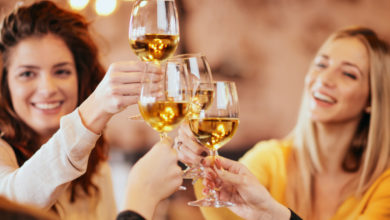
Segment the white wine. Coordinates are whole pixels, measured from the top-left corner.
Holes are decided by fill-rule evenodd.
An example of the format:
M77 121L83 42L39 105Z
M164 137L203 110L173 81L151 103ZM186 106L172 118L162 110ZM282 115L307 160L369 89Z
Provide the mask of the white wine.
M179 35L153 34L146 34L141 36L134 40L130 40L130 44L136 55L143 61L162 61L168 58L173 55L176 49L179 42Z
M140 100L138 103L140 112L145 121L154 129L159 132L168 132L174 129L185 117L188 112L188 106L189 106L188 102L161 101L142 103Z
M190 108L191 113L196 114L200 112L202 110L206 110L211 104L213 102L214 92L212 89L199 89L195 91L195 94L192 94L191 103L191 110Z
M190 118L189 121L190 128L192 132L199 142L203 144L206 147L210 149L217 150L229 141L230 141L238 128L239 120L238 118Z

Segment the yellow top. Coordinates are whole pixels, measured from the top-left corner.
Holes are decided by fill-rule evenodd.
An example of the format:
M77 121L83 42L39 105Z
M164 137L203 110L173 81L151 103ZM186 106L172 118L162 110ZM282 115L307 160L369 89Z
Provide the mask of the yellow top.
M259 142L240 159L240 162L247 166L249 169L268 190L275 200L285 205L286 176L286 162L290 151L292 147L291 142L285 141L271 140L267 141ZM363 196L360 200L351 196L339 207L336 213L331 220L350 220L354 219L365 220L381 220L390 219L390 169L388 169L376 180ZM242 219L226 208L200 208L205 218L205 219L216 220L225 220ZM198 181L195 191L198 198L202 197L201 192L201 181Z

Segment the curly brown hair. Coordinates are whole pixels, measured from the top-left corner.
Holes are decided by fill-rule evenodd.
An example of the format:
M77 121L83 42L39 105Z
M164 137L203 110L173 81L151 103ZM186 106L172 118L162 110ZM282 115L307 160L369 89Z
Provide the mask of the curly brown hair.
M51 33L63 40L72 53L76 66L78 81L78 106L91 94L103 77L105 72L103 67L98 58L98 49L91 36L88 29L89 24L84 17L76 13L60 8L50 1L40 1L29 6L19 7L4 18L0 35L0 50L2 54L3 68L0 74L0 129L2 134L2 138L8 142L14 150L20 167L27 160L40 148L39 137L35 131L25 124L15 112L13 107L7 82L9 60L8 60L11 49L27 38L34 37L41 37ZM102 136L97 142L95 147L90 156L86 173L71 183L71 199L72 203L76 198L76 186L79 185L87 195L91 196L93 191L98 191L98 189L92 182L92 176L97 170L99 163L107 158L107 146Z

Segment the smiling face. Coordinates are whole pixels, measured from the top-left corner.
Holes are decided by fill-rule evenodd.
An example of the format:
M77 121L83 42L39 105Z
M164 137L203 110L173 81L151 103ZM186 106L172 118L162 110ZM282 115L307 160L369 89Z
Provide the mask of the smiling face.
M341 123L351 121L359 121L365 109L369 104L369 59L368 52L363 43L356 38L346 37L348 38L341 38L326 42L318 53L306 77L305 84L309 99L310 115L313 121L325 123Z
M78 80L74 60L71 52L62 39L51 34L40 37L33 37L25 39L16 45L11 51L7 68L8 72L7 80L9 87L12 104L15 111L20 118L43 138L49 138L59 127L59 123L62 116L71 112L76 108L78 97Z

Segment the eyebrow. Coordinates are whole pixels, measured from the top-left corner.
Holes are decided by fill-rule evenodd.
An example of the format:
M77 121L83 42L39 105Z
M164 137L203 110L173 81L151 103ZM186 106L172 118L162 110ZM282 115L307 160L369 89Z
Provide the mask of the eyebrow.
M33 65L20 65L22 66L18 66L18 68L22 68L35 69L40 69L40 67ZM69 62L62 62L57 64L56 64L52 67L55 68L61 67L65 66L70 65L72 64Z
M59 63L53 66L55 67L55 68L64 66L68 65L72 65L71 64L70 62L61 62L63 63Z
M348 62L342 62L343 65L345 65L353 67L357 69L361 76L362 74L363 76L363 73L359 67L355 64Z
M353 67L357 69L361 76L362 74L363 76L363 73L361 69L355 64L347 61L343 61L342 64L345 65ZM327 59L329 59L329 56L324 54L320 54L320 57Z
M329 59L329 56L324 54L321 54L320 57L324 58Z

